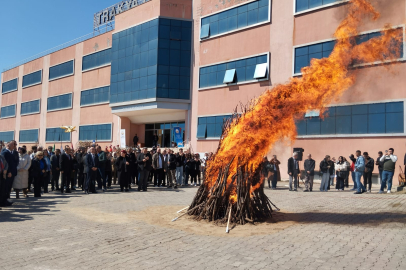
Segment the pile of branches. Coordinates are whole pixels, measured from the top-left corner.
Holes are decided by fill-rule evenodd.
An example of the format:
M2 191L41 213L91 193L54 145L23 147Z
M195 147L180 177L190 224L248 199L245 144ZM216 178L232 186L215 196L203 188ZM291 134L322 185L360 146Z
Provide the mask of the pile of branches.
M231 177L232 181L227 183L229 176L229 169L233 159L229 164L222 169L219 173L215 184L209 189L206 181L201 185L196 194L192 203L187 212L188 215L193 216L198 220L205 219L216 223L223 224L227 222L244 225L243 224L264 221L272 216L272 205L277 209L264 193L263 183L255 190L251 187L259 184L261 180L260 172L261 168L258 168L254 171L246 166L238 166L237 173Z

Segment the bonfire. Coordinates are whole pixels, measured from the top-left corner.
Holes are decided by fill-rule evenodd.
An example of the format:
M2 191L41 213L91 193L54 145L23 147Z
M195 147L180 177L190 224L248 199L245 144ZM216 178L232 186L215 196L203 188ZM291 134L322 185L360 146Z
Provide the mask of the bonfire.
M232 223L237 224L254 223L271 217L273 209L277 209L264 193L264 179L260 174L262 158L271 150L274 144L282 139L289 139L293 142L297 136L295 122L301 118L308 110L319 110L323 114L327 105L333 101L337 101L344 91L354 84L356 77L356 70L353 63L367 63L391 61L399 58L401 53L399 49L402 42L402 30L392 28L386 25L382 35L360 44L356 44L355 37L359 34L357 29L363 19L367 17L375 21L380 15L367 0L351 0L348 6L348 12L346 18L341 22L334 35L337 41L333 51L329 57L320 59L312 59L310 66L302 69L302 76L293 78L287 83L266 91L258 98L250 102L241 113L235 112L232 118L224 124L222 135L216 153L207 163L203 185L199 188L193 201L184 214L188 214L199 220L204 219L218 223Z

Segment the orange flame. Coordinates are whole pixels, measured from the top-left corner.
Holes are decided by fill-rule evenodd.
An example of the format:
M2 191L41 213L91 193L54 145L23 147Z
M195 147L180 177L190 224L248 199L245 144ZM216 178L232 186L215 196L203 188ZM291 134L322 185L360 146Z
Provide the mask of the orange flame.
M302 77L291 78L287 84L275 86L273 89L265 91L260 97L252 101L245 113L233 121L223 133L218 150L212 159L208 161L205 183L210 189L215 183L220 169L224 167L235 157L229 169L230 173L226 184L231 189L229 199L231 203L235 203L237 199L236 185L231 181L237 170L237 164L243 164L255 169L259 167L263 158L277 141L288 138L293 142L297 136L295 122L309 110L319 109L323 113L328 104L337 99L355 82L356 75L352 67L354 63L370 63L376 61L394 60L400 57L399 44L402 44L403 33L386 25L382 36L374 38L357 46L354 39L358 34L357 28L361 22L362 18L368 15L375 21L380 15L367 0L351 0L347 17L341 22L334 35L337 41L333 51L328 58L318 59L312 59L310 66L302 69ZM263 178L251 187L251 193L259 188L263 183Z

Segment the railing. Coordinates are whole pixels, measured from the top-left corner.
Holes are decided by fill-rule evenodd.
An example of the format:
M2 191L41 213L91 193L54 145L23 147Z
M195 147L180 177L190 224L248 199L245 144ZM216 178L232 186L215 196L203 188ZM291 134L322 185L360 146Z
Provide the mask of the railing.
M111 31L114 30L115 25L112 23L113 24L105 25L105 27L100 27L98 30L75 39L57 46L42 52L30 57L20 61L3 69L3 72L12 69L21 65L27 63L44 56L63 49L84 41L100 35Z

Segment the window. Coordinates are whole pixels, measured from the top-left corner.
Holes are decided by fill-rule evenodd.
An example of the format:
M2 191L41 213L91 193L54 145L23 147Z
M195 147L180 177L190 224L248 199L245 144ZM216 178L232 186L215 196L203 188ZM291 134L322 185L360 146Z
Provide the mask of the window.
M208 16L201 19L201 39L207 38L239 29L260 23L267 22L269 21L270 8L269 5L270 0L258 0L260 1L255 1L229 9L225 11Z
M99 125L94 125L80 126L79 129L79 140L82 141L94 141L92 140L99 141L110 141L112 140L111 135L112 137L112 125L110 124L101 124Z
M18 78L5 82L2 83L2 92L3 94L14 91L18 89Z
M29 114L38 113L40 112L40 101L39 99L37 100L31 101L23 103L21 103L21 115L25 115Z
M70 92L69 94L59 95L60 96L49 97L47 101L47 111L51 111L58 110L67 109L72 107L72 95Z
M255 77L255 70L260 69L258 66L262 65L263 72L265 68L265 76L257 79L267 79L268 55L264 53L264 55L257 56L219 64L199 68L200 75L199 78L199 87L202 88L218 86L224 86L228 81L236 83L241 83L241 82L257 80Z
M13 105L2 107L1 108L1 113L0 118L4 118L15 117L16 113L16 106L15 104Z
M14 131L6 131L4 132L0 132L0 141L4 142L8 142L14 140Z
M221 115L219 116L199 117L198 120L197 138L217 138L221 137L223 128L223 124L229 119L233 116L231 115Z
M83 71L106 65L111 63L111 57L112 57L111 53L111 49L106 49L83 57L82 70Z
M404 113L403 102L392 102L388 103L383 103L330 107L326 113L324 120L319 117L307 117L297 123L297 129L298 135L324 135L347 134L376 134L399 133L404 133Z
M69 76L74 74L74 60L72 60L67 62L66 62L49 68L49 80L51 80L63 77Z
M26 87L34 85L39 84L42 82L42 70L40 70L23 76L23 80L22 85L23 88Z
M47 128L46 131L46 142L69 142L70 140L71 134L70 132L66 132L62 129L60 128Z
M38 136L39 130L37 129L34 129L30 130L20 130L19 137L19 142L22 143L31 143L38 142Z
M330 4L338 2L343 2L343 0L295 0L296 2L296 12L299 12L319 7Z
M190 87L191 65L191 45L192 23L189 21L184 21L164 19L160 19L159 28L158 70L157 81L157 97L160 98L183 99L190 99ZM169 31L169 35L164 32Z
M81 92L81 106L93 104L108 103L109 101L109 86L104 86L106 87L95 88L97 89L86 90Z
M312 58L319 59L329 56L333 50L336 42L334 40L332 41L324 42L306 46L296 47L294 51L295 62L294 65L294 74L300 74L302 68L310 65L310 62ZM360 44L369 40L375 37L382 35L382 32L374 32L372 33L364 34L356 37L356 43ZM403 41L400 45L400 57L403 58ZM360 64L360 62L355 62L352 64Z
M257 64L255 69L254 78L254 79L258 79L265 78L267 73L267 63L263 63L265 64Z

